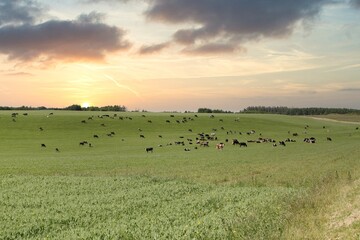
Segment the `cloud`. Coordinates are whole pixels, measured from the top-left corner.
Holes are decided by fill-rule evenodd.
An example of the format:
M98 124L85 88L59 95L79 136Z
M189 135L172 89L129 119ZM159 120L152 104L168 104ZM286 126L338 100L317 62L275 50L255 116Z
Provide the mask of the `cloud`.
M355 8L359 8L360 10L360 0L351 0L350 2Z
M343 88L345 89L341 89L338 91L345 92L360 92L360 88Z
M150 45L145 45L140 48L139 53L139 54L144 55L151 54L159 52L164 49L168 47L169 47L170 43L166 42L165 43Z
M33 76L33 74L26 72L12 72L14 73L9 73L3 75L10 76Z
M205 55L224 54L233 53L237 51L242 52L247 51L244 49L234 45L228 44L215 43L212 43L204 45L197 47L193 47L185 48L182 52L186 54L197 55Z
M295 28L300 24L306 25L317 17L324 6L334 2L333 0L304 0L300 1L280 0L273 1L255 0L195 0L154 0L149 1L150 5L148 10L145 13L147 19L168 24L188 24L193 27L178 29L173 36L173 41L180 44L194 47L199 50L204 49L221 44L230 44L230 48L222 47L226 53L233 45L243 45L249 41L260 40L266 38L283 38L291 35ZM213 48L219 50L221 48Z
M70 61L79 60L102 61L107 53L128 49L131 44L124 39L125 31L117 27L107 25L100 22L102 15L97 13L91 13L87 15L80 15L77 20L67 21L52 20L36 25L25 24L17 26L5 26L0 28L0 53L7 55L10 60L28 61L32 60L41 59L42 61L55 60Z
M37 19L43 15L43 10L40 6L36 1L28 0L0 0L0 26L7 24L15 24L30 23L34 23Z

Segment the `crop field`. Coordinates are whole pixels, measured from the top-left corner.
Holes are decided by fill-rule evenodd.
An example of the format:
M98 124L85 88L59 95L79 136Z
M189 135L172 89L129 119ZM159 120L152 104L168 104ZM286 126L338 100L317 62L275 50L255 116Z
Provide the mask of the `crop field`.
M0 111L0 239L287 239L323 237L332 223L327 211L338 209L336 191L345 188L351 197L350 186L357 190L360 176L360 125L300 117L273 115L239 114L148 113L75 112L67 111L18 111L16 116L12 116L13 112ZM360 220L355 215L355 220L346 226L351 229L346 236L357 240L360 236L355 229ZM232 144L233 139L246 143L247 147ZM314 137L316 143L307 143L302 140ZM224 149L215 149L218 143L224 143ZM347 229L339 229L335 234L342 234Z

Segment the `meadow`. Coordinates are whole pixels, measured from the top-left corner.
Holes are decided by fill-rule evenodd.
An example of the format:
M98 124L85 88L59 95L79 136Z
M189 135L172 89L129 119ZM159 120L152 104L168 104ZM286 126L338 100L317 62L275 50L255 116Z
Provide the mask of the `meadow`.
M273 115L241 114L150 113L130 113L47 111L18 112L16 117L11 116L13 112L0 111L0 227L0 239L278 239L327 238L337 236L345 236L350 239L358 239L360 235L356 230L359 226L358 218L348 224L339 224L352 211L341 208L341 201L354 202L354 192L359 194L360 143L359 125L300 117ZM209 141L209 148L195 144L200 132L217 138ZM248 142L260 138L276 139L277 144ZM241 147L230 144L234 138L247 143L248 147ZM312 144L303 142L305 137L316 137L316 143ZM295 140L281 147L278 143L289 138ZM215 145L221 142L225 143L224 150L215 149ZM339 197L338 193L345 189L348 197ZM343 209L334 219L332 213ZM148 147L153 147L153 152L145 152Z

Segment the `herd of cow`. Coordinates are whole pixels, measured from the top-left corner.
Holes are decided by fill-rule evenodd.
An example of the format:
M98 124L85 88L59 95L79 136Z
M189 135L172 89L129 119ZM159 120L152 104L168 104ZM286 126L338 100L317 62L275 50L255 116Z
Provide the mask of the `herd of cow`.
M210 133L198 133L195 138L196 146L192 149L198 149L198 147L209 147L211 142L215 142L214 145L217 150L224 150L225 144L229 144L230 140L226 138L224 142L219 142L219 140L216 133L217 129L213 128L214 132ZM271 143L273 147L281 146L285 146L289 143L297 142L295 139L287 138L284 140L277 141L271 138L263 138L261 133L258 133L260 137L254 140L240 141L235 138L231 139L231 145L235 146L244 147L248 147L248 144L253 143ZM112 115L105 114L103 115L98 115L97 118L109 118L122 120L127 119L132 120L132 117L124 117L122 116L118 117L116 113ZM189 121L194 121L194 118L190 117L184 117L180 120L173 121L177 123L186 123ZM315 137L307 137L303 139L303 142L313 144L317 141ZM175 145L186 146L185 141L174 141L165 145L168 146ZM93 144L87 141L80 141L78 146L84 146L93 147ZM230 135L237 133L240 135L243 133L231 130L227 130L225 134ZM145 150L148 154L154 152L154 147L152 146L150 147L146 147ZM86 120L81 120L81 123L85 124L89 121L94 119L95 116L91 116ZM193 145L193 138L187 138L187 145ZM251 130L246 132L247 135L253 135L257 132L255 130ZM114 137L116 132L112 131L106 134L109 137ZM19 113L12 113L12 119L16 119ZM297 133L292 133L292 137L297 137L300 135ZM46 148L46 143L41 143L41 148ZM93 134L93 139L99 138L99 135ZM145 135L143 133L138 135L141 138L145 138ZM183 149L186 151L190 151L192 150L188 147ZM44 131L44 127L39 127L39 131ZM60 148L55 148L55 152L60 152ZM332 141L333 138L327 137L327 141ZM168 119L164 121L167 123L173 123ZM105 127L105 123L101 123L101 127ZM138 132L142 132L142 128L138 128ZM188 132L193 132L193 129L188 129ZM152 120L147 120L148 123L152 123ZM306 131L309 127L307 124L305 128ZM159 144L158 147L163 147L163 144ZM210 118L214 118L215 116L211 114ZM225 130L225 128L221 126L221 130ZM25 113L22 115L26 116L29 114ZM171 118L175 117L174 115L170 115ZM194 115L195 118L198 118L198 115ZM162 135L158 135L159 138L162 138ZM224 120L219 119L220 123ZM184 138L182 135L178 138ZM53 115L51 112L48 116ZM238 117L235 122L239 121ZM144 114L142 117L146 117ZM291 134L289 130L288 134Z

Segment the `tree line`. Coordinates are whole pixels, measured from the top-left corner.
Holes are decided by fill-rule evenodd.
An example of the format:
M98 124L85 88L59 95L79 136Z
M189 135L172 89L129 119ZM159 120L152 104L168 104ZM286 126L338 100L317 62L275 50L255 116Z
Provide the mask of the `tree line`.
M356 109L340 108L322 108L318 107L304 108L291 108L278 106L276 107L254 106L250 106L241 111L243 113L260 113L267 114L265 113L272 114L293 115L317 115L338 114L360 114L360 110Z

